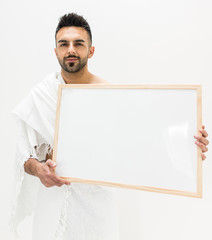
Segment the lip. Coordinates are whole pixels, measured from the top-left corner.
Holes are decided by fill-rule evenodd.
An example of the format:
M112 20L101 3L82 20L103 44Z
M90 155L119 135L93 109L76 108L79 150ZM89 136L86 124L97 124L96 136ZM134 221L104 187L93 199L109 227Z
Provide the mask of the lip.
M69 58L65 60L68 62L74 62L78 60L77 58Z

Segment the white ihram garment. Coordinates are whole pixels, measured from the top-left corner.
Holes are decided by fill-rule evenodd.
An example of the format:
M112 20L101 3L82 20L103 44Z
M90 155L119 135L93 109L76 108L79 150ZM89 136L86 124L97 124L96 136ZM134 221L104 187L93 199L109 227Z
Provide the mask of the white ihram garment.
M66 84L59 73L53 73L32 89L30 93L17 107L14 112L18 118L19 133L18 138L16 160L16 169L17 175L15 180L16 184L16 195L11 221L14 230L25 217L34 213L34 218L32 240L52 240L56 239L67 240L118 240L118 230L116 208L114 194L112 189L100 186L77 183L73 183L69 186L47 188L43 186L38 178L25 173L23 166L30 156L36 158L40 161L45 159L46 153L52 149L53 144L58 85Z

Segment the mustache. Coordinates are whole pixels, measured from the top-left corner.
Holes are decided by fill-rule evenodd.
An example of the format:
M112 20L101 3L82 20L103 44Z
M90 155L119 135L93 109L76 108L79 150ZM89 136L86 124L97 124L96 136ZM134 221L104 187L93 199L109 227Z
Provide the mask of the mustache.
M63 59L74 58L80 59L81 58L74 55L70 55L66 57Z

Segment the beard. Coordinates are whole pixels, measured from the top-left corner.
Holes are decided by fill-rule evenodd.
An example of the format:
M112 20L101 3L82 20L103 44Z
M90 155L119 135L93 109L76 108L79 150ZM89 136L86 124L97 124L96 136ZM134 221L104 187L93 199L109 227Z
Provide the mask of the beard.
M74 73L78 72L82 69L84 68L87 63L88 57L86 57L82 59L79 57L75 57L77 56L70 55L70 56L63 58L63 60L58 59L60 65L63 69L65 71L69 73ZM78 60L74 62L66 62L67 57L68 58L72 58L70 57L75 58L79 59Z

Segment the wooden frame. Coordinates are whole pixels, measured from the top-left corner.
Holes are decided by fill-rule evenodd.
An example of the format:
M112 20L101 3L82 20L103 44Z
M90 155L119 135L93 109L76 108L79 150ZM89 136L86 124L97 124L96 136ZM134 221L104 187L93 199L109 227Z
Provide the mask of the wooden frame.
M202 125L202 99L201 86L197 85L104 85L70 84L64 85L59 85L58 92L58 97L56 117L55 130L54 146L53 155L53 160L57 163L58 143L59 133L60 115L62 92L65 89L87 89L89 92L89 89L129 89L127 90L134 89L138 89L145 90L143 89L151 90L155 89L156 90L193 90L196 94L196 133L199 134L198 131ZM196 167L196 191L189 191L185 190L173 189L150 186L129 184L96 180L76 178L75 176L74 178L67 176L60 176L67 179L68 179L72 182L77 182L107 186L127 188L135 189L154 192L166 193L170 194L187 196L201 198L202 196L202 168L201 149L195 146L196 148L196 162L197 160Z

